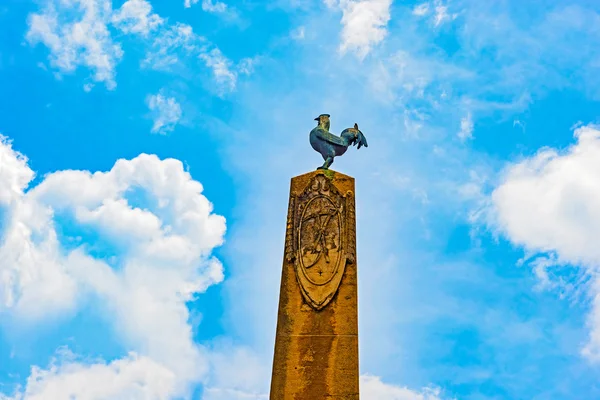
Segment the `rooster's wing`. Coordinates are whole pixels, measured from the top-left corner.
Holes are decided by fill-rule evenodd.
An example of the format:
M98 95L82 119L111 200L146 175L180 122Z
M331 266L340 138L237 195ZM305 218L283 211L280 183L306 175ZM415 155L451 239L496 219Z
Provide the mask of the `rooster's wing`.
M335 135L323 129L315 129L315 133L318 138L327 142L337 145L347 147L347 144L342 138Z

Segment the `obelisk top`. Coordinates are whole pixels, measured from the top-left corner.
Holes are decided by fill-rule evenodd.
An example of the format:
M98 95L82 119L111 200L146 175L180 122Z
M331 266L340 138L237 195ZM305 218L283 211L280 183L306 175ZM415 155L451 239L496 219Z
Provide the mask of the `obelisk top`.
M293 228L286 244L286 260L295 260L297 268L297 277L305 302L318 311L324 308L335 295L340 284L347 263L353 263L355 259L354 232L354 224L346 222L354 219L354 178L329 170L319 170L293 178L291 183L290 202L295 209L288 214L289 223Z

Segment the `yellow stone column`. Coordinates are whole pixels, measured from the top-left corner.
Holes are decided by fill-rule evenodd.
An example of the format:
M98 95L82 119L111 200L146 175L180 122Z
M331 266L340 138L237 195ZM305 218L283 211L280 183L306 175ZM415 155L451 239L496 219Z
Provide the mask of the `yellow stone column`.
M354 178L329 170L319 170L292 178L291 184L277 326L270 400L292 400L359 399L358 326Z

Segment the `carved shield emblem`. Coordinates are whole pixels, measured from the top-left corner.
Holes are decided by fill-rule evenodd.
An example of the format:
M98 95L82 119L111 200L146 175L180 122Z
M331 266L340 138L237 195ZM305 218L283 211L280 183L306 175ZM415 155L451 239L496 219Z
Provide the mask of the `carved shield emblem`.
M346 246L346 198L330 182L328 178L322 175L317 175L298 199L297 207L294 212L295 238L295 259L297 279L304 298L310 306L317 310L324 308L334 297L342 280L348 256Z
M343 254L340 240L342 235L340 215L342 211L329 197L318 195L308 201L301 216L299 227L299 260L305 277L312 283L316 285L324 285L334 277L339 266Z

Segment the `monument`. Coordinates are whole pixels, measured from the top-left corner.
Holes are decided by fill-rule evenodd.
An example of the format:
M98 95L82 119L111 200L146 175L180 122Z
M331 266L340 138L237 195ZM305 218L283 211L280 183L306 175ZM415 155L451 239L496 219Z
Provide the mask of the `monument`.
M294 177L291 181L277 326L270 396L270 400L358 400L359 396L358 320L355 202L355 183L353 178L328 169L335 157L343 154L350 145L367 146L366 139L356 125L343 131L339 137L329 132L329 115L323 114L317 118L318 126L310 132L310 142L313 148L321 154L325 162L317 171Z

